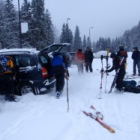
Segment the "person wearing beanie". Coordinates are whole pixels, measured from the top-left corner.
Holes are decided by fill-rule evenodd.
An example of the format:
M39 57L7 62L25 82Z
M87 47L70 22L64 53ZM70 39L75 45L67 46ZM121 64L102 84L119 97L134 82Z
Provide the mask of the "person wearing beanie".
M87 73L89 69L90 72L93 72L92 65L93 57L94 59L93 53L89 47L88 46L85 52L84 51L85 59L86 71Z
M123 57L127 58L128 56L127 52L125 50L123 45L120 45L119 47L119 51L117 52L117 56L122 57Z

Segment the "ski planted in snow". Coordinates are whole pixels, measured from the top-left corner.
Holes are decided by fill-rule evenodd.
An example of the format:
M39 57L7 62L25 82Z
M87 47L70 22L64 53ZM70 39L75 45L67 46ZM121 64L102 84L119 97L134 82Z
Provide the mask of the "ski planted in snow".
M98 95L98 99L101 99L102 97L102 89L103 77L104 73L103 64L103 59L104 57L105 56L101 55L101 61L102 67L100 72L101 74L101 79L100 86L100 90Z
M110 133L115 133L115 131L109 126L103 122L99 119L98 118L96 115L94 115L91 113L90 112L88 113L85 111L82 112L87 116L88 116L93 119L97 121L100 125L107 129Z

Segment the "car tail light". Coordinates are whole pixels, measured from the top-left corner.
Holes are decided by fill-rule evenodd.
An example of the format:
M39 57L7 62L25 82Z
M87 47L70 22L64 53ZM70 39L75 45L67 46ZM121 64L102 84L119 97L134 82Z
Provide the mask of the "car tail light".
M48 73L46 68L42 67L42 77L45 78L48 76Z

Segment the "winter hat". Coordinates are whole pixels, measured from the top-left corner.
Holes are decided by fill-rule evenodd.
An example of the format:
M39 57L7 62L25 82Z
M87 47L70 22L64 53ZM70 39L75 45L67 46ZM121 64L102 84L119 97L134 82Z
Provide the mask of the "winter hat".
M82 49L78 49L78 52L82 52Z
M120 50L124 50L124 45L120 45L119 48Z
M138 50L138 47L133 47L134 50Z
M117 55L113 52L112 54L111 52L110 58L115 58Z

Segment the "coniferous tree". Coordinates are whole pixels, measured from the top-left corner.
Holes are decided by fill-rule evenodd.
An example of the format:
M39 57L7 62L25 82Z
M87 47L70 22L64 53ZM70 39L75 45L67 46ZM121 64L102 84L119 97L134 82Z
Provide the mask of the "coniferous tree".
M44 0L32 0L31 7L31 21L29 29L30 33L31 40L30 45L33 45L31 46L38 48L36 49L41 49L45 47L46 47L46 40L45 25L45 20L44 5Z
M107 38L106 43L107 43L106 46L106 50L109 50L111 45L111 39L109 38Z
M14 1L12 0L5 0L4 4L3 12L2 11L1 14L0 14L2 19L3 19L0 24L2 25L1 31L0 32L2 33L1 38L1 43L3 48L12 48L19 47L19 38L18 25L16 12L14 6L12 2ZM2 13L5 12L3 13L5 14L4 17Z
M87 44L86 38L85 34L83 38L83 42L82 49L85 50L86 50Z
M72 44L73 38L72 32L69 28L68 24L66 24L65 32L66 38L66 42ZM67 51L69 51L70 53L71 50L70 45Z
M54 43L54 29L51 18L50 12L47 10L46 9L45 20L46 28L45 26L46 40L46 44L47 46Z
M32 47L30 44L30 40L31 42L30 38L30 34L29 27L31 19L31 7L30 2L27 1L29 0L24 0L24 1L21 8L21 13L20 11L21 15L21 20L20 18L22 24L23 23L27 23L28 27L28 31L25 33L21 33L21 35L22 47L27 47L25 48Z
M91 48L92 45L91 44L90 38L88 36L87 39L87 46Z
M66 25L64 24L63 23L62 30L60 37L60 43L66 43Z
M0 3L0 48L4 48L5 45L3 36L4 32L5 27L6 28L4 23L5 17L4 6L5 6L3 1L1 0Z
M29 0L24 0L24 1L21 7L21 22L26 22L24 21L29 22L30 21L31 15L31 6L30 2L27 1Z
M71 29L70 30L68 24L63 24L62 29L61 35L60 38L60 42L63 43L68 43L72 44L73 42L73 35ZM70 51L74 48L68 48L67 52L68 51Z
M79 27L77 25L76 27L74 37L74 42L73 47L74 45L74 51L77 51L78 48L82 48L82 41L80 35Z
M53 27L54 35L54 42L56 43L60 43L60 36L59 31L56 27L56 26Z
M66 26L66 32L65 30L66 34L66 42L68 43L72 43L73 37L72 32L67 23Z

